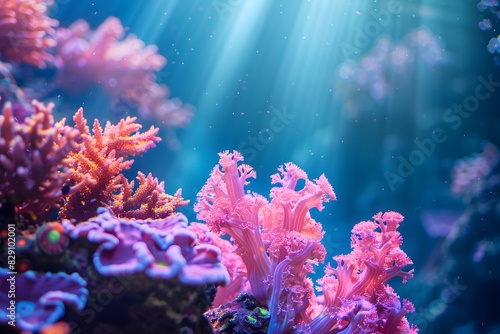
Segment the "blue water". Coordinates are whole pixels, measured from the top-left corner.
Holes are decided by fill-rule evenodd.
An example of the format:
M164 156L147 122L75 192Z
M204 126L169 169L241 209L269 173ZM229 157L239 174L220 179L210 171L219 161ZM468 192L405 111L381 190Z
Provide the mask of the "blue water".
M423 272L440 239L427 233L422 221L424 214L444 210L461 214L467 206L450 192L452 166L456 160L480 151L484 139L500 147L500 127L498 86L476 105L467 117L446 113L455 105L473 101L467 99L485 79L500 82L500 71L487 47L490 38L498 36L499 21L492 13L478 11L477 1L391 1L298 0L282 1L260 0L162 0L129 2L117 0L97 1L57 0L51 14L65 27L80 18L87 20L94 29L109 16L117 16L128 30L149 44L156 44L169 63L157 75L157 81L169 85L172 95L195 107L195 116L191 123L182 129L168 130L151 120L140 122L160 126L160 137L176 136L179 145L174 147L165 140L141 158L137 158L130 176L138 171L151 172L164 182L168 193L182 187L184 196L194 202L198 191L205 182L221 151L239 149L257 172L257 179L249 188L266 195L271 187L269 176L283 163L293 161L314 178L325 172L339 198L313 217L324 225L329 256L348 252L350 228L358 221L369 219L378 211L395 210L407 217L400 229L404 239L403 248L413 260L417 278L405 285L393 282L402 297L414 300L418 310L428 309L433 297L420 301L417 297L419 272ZM401 51L398 58L405 66L390 65L398 59L371 64L379 67L386 81L372 87L342 78L341 71L349 63L359 67L363 59L375 59L374 51L384 39ZM63 104L75 109L67 112L69 117L81 104L90 114L103 120L124 117L109 110L97 90L77 98L63 97ZM405 38L416 29L425 29L432 34L435 47L426 55L413 48L403 49ZM414 159L413 170L402 177L398 172L400 158L407 160ZM485 18L492 18L493 29L482 31L477 24ZM182 211L192 220L196 219L190 206ZM427 320L425 332L430 333L435 319ZM416 144L415 140L430 143L426 151ZM375 80L371 72L366 81Z

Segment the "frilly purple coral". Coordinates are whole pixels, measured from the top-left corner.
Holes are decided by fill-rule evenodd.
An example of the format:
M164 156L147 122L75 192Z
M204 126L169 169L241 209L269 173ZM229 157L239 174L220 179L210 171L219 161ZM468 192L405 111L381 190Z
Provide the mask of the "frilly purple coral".
M452 193L463 197L466 202L480 194L483 190L488 188L489 183L496 183L500 181L496 178L490 179L489 176L492 171L497 165L500 160L500 150L493 144L489 142L483 142L483 152L475 154L457 161L453 167L452 174L453 181L451 187Z
M98 216L75 226L66 219L63 223L65 232L73 238L85 237L88 241L100 244L93 256L94 266L99 273L106 276L111 275L122 275L145 272L149 277L163 279L178 278L182 283L196 285L215 283L227 284L229 280L228 272L221 262L221 254L220 249L212 245L203 244L197 245L196 234L186 229L187 223L186 217L178 213L162 220L131 220L124 218L117 218L111 210L102 208L98 210Z
M4 268L0 268L0 276L2 284L0 286L0 316L1 322L5 322L9 321L9 308L11 300L8 296L10 285L8 278L15 277L16 293L15 301L16 309L15 314L18 326L23 330L36 332L46 325L55 323L64 313L65 304L78 310L82 310L86 304L88 292L86 288L86 282L76 273L69 275L65 273L39 273L32 271L28 271L20 275L10 275L8 270Z

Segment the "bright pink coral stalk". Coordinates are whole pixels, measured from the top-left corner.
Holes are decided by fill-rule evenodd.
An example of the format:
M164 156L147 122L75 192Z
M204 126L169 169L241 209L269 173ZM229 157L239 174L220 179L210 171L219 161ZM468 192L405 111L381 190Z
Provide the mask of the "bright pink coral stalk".
M260 235L261 217L259 219L259 208L267 204L266 199L256 194L245 194L244 186L249 178L254 178L256 174L249 165L236 165L239 161L243 160L243 156L237 152L231 153L225 152L220 154L220 166L222 170L217 166L213 169L211 177L199 193L199 201L195 206L195 211L199 212L197 217L207 222L209 226L217 233L227 233L232 237L238 248L238 252L248 269L250 283L254 296L261 301L266 301L268 287L265 281L271 276L271 265L270 260L265 251L264 243Z
M55 45L55 41L52 37L55 31L54 27L58 25L58 21L50 18L46 14L47 10L47 6L52 4L53 0L2 0L0 6L0 55L14 62L25 62L36 66L40 68L44 68L47 62L52 60L52 56L46 51Z
M244 158L239 152L221 152L219 166L215 167L208 181L199 194L199 201L195 206L199 219L205 220L215 233L226 233L231 236L246 267L252 293L259 301L267 305L274 315L269 326L270 333L284 333L290 331L294 324L307 318L306 311L309 305L309 300L314 294L311 281L305 277L312 271L312 264L323 260L326 252L320 241L323 234L321 226L310 217L309 210L315 207L321 210L323 202L336 198L332 188L323 174L316 182L308 180L306 173L296 166L290 163L280 169L281 175L272 176L273 183L279 183L283 186L271 189L272 200L270 204L264 197L254 193L246 193L244 187L257 174L249 165L237 165ZM296 190L297 181L301 179L305 180L305 185L302 189Z
M252 293L256 299L268 307L271 316L267 333L415 333L418 329L409 325L404 315L413 310L413 305L405 299L402 303L387 282L393 277L400 276L405 280L412 277L412 271L403 273L402 268L412 263L408 257L399 247L403 240L396 230L403 218L399 213L393 212L380 213L374 216L374 220L357 224L353 229L351 254L335 257L337 268L327 267L325 276L318 281L324 296L317 297L314 292L312 280L307 277L313 270L313 265L323 261L326 253L321 241L324 233L321 225L310 217L311 208L323 209L323 203L337 198L324 174L314 181L309 180L306 173L294 164L288 163L278 169L280 173L272 176L272 183L281 185L271 189L270 202L260 195L246 191L245 187L256 174L250 166L238 163L244 159L238 151L220 153L219 165L214 168L210 177L198 195L198 202L195 206L199 219L206 221L209 228L218 234L229 234L245 266ZM304 180L304 186L297 190L298 180Z
M398 213L390 211L383 214L379 213L373 217L375 222L369 221L361 222L353 227L351 241L352 252L347 255L336 256L337 268L328 266L324 277L318 281L322 288L324 300L323 310L308 326L312 333L321 332L325 327L334 332L363 333L416 333L416 327L410 327L404 315L409 312L413 312L413 305L405 299L401 305L398 297L387 283L392 277L401 276L404 283L409 278L413 277L413 270L404 273L402 269L413 262L408 257L399 247L403 241L396 229L404 217Z

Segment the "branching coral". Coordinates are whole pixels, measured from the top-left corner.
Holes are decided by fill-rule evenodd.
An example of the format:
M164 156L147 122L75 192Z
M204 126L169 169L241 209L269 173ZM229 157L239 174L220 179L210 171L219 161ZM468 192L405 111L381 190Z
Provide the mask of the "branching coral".
M50 18L46 14L47 10L47 6L52 4L53 0L3 0L0 6L0 55L14 62L25 62L44 69L46 62L52 60L52 56L46 51L55 45L55 41L53 37L58 21Z
M161 139L156 136L158 129L153 127L142 133L137 132L143 127L135 122L136 118L127 117L114 126L109 121L103 130L98 120L94 121L92 135L83 114L83 110L81 109L74 115L75 126L81 133L81 142L79 151L70 153L68 157L68 164L75 170L70 181L77 184L86 181L87 185L70 196L61 210L60 217L65 218L71 218L79 220L85 220L95 215L98 207L105 206L113 208L118 216L142 218L160 218L167 217L177 208L187 203L181 198L180 191L173 196L165 194L162 184L150 175L146 176L140 173L138 177L140 185L133 194L133 182L129 183L121 173L124 170L128 170L134 161L128 157L142 154L157 143Z
M3 171L0 175L0 198L5 205L14 205L18 214L25 214L34 217L44 214L49 208L53 207L62 196L62 188L66 179L72 174L72 170L68 168L66 157L77 149L76 139L79 133L76 129L65 125L64 119L59 122L55 122L52 114L53 104L44 105L42 102L33 102L35 113L19 122L14 116L11 103L7 103L0 118L0 165Z
M411 273L402 272L402 268L412 262L399 247L402 240L396 229L403 218L400 214L393 212L375 215L375 222L362 222L354 227L352 241L353 252L349 255L336 257L338 264L336 269L328 267L326 275L320 281L324 302L320 303L313 290L313 282L307 277L313 270L313 265L324 260L326 251L320 242L323 236L322 226L312 219L309 212L312 208L323 209L323 203L336 197L330 184L324 175L313 181L309 180L306 173L290 162L279 169L280 173L272 176L272 182L282 186L271 188L271 203L260 195L244 191L249 179L256 176L255 172L250 166L237 163L243 160L242 154L235 152L221 152L219 165L214 168L208 181L198 195L198 202L195 206L199 219L205 220L214 233L230 235L246 268L252 295L269 309L271 316L267 333L317 333L416 332L415 328L409 326L403 315L412 310L412 303L404 301L402 306L398 297L386 283L395 276L402 276L404 280L411 277ZM304 181L304 187L296 190L299 180Z
M227 284L230 276L221 262L221 250L208 242L199 243L196 234L187 229L187 218L174 210L188 202L182 199L180 189L172 196L165 193L163 184L154 177L138 172L138 188L121 173L134 162L128 157L142 154L160 140L156 135L158 130L152 127L147 132L139 132L141 125L135 123L135 118L127 118L115 125L108 122L103 130L96 119L92 134L80 109L75 115L75 127L65 126L63 121L55 123L52 117L52 107L35 102L35 113L20 122L14 118L10 102L0 119L0 163L6 172L2 174L0 220L9 202L21 213L34 213L32 208L61 205L59 221L47 222L46 217L29 226L22 224L16 225L16 263L13 267L25 276L18 283L22 292L16 296L29 299L20 299L22 316L18 316L17 329L38 331L62 317L65 321L74 314L70 311L64 313L63 302L81 310L85 305L86 295L76 295L50 290L66 272L82 278L76 283L89 288L89 301L93 302L104 289L112 289L114 304L105 310L103 318L115 313L117 303L128 324L98 321L89 325L88 318L81 316L75 320L82 330L100 331L100 326L112 326L116 332L127 326L129 332L178 333L182 327L191 328L196 332L207 332L210 325L203 314L212 300L217 285ZM7 240L1 235L0 242L4 248L0 251L2 266L7 264ZM162 314L160 321L151 328L151 321L135 321L135 317L157 317L157 312ZM8 306L9 299L4 297L0 304ZM117 276L124 285L116 289ZM94 312L88 305L81 313ZM97 210L97 204L106 207ZM53 274L42 272L62 272Z
M160 219L168 216L178 208L187 204L189 201L182 198L181 188L173 195L165 194L163 181L159 183L157 178L155 178L150 174L146 175L138 171L137 179L139 184L138 188L134 190L134 181L130 182L120 173L120 192L112 194L112 202L109 206L113 211L118 213L122 217L141 219Z
M343 331L347 333L408 333L415 332L417 328L411 328L404 317L406 313L414 311L413 305L405 299L401 305L398 297L387 283L391 279L400 275L405 283L408 278L413 277L413 270L404 273L401 269L413 263L399 247L402 242L401 236L396 230L403 218L398 212L387 212L374 215L374 222L370 221L361 222L353 227L351 241L352 253L335 257L337 264L336 268L327 267L325 276L319 280L323 294L324 303L322 311L309 323L307 328L313 333L322 332L327 328L338 332Z

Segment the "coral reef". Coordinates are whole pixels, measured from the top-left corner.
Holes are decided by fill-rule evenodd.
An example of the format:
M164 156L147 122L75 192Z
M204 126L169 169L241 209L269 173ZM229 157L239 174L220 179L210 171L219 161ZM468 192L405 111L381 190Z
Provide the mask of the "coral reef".
M55 46L54 34L58 21L47 16L47 6L52 4L53 0L4 0L0 6L0 56L12 62L18 63L23 62L31 64L40 68L44 68L53 58L48 49Z
M74 115L75 127L65 125L63 120L55 123L52 114L53 106L34 101L34 113L20 121L13 117L11 103L7 102L0 119L1 143L1 163L6 172L2 174L1 203L1 266L22 274L14 275L18 286L15 309L23 314L15 324L19 331L36 331L65 330L65 322L73 330L88 332L108 331L126 333L177 333L181 331L204 333L212 332L210 324L203 314L213 300L217 285L225 285L229 279L228 272L221 262L221 250L206 240L200 244L195 233L188 230L186 217L174 211L188 202L182 199L180 190L173 196L165 193L162 183L151 175L138 174L139 186L135 189L133 181L128 181L121 172L133 163L129 156L139 155L159 141L155 127L139 134L141 126L132 118L123 119L116 125L108 123L103 131L97 119L91 134L81 109ZM52 279L62 280L67 276L74 277L84 290L77 298L64 293ZM50 222L49 212L58 211L60 219ZM11 301L5 293L0 305L8 307ZM75 310L65 309L57 297L69 305L75 306ZM11 260L11 249L15 241L15 261ZM58 320L64 321L60 326L50 327ZM46 314L44 307L52 312Z
M52 108L35 103L35 113L25 119L26 126L15 123L7 103L2 119L2 137L15 142L43 144L35 147L50 148L44 157L53 158L50 171L44 164L30 163L22 166L26 177L21 185L15 182L19 168L10 168L3 178L12 191L2 191L2 203L15 203L24 208L40 207L40 196L45 200L44 213L59 207L59 220L37 219L30 224L19 224L22 210L14 211L3 227L15 225L17 250L15 269L29 276L63 272L84 278L89 300L76 308L81 310L54 313L46 322L37 321L37 330L60 319L83 332L111 331L125 333L175 333L185 330L198 333L211 333L213 324L218 332L251 328L258 332L278 333L347 331L355 333L370 332L415 332L416 328L408 324L405 315L412 310L412 303L399 299L387 282L394 277L411 278L413 273L402 270L412 262L399 247L403 239L396 230L403 217L394 211L376 215L373 222L361 222L353 228L352 254L335 257L337 268L328 266L324 277L316 282L323 294L316 296L311 278L314 265L324 261L326 251L321 242L324 233L321 225L312 218L309 211L314 208L322 211L324 202L337 198L324 174L311 182L303 170L291 163L284 164L271 179L276 186L270 192L270 201L258 194L245 191L245 187L256 174L250 166L238 163L244 159L238 152L220 154L220 162L201 191L195 209L207 225L195 223L189 227L186 216L174 211L187 203L178 192L173 196L165 194L162 184L150 175L138 174L139 186L135 189L122 173L134 163L127 157L141 154L159 141L155 127L142 133L134 118L123 119L116 126L108 122L103 130L96 119L91 133L81 109L74 115L75 127L53 122ZM3 164L20 164L10 157L24 156L5 149ZM32 178L38 181L30 188L39 191L26 191L21 201L18 197ZM35 286L23 283L24 293L36 295ZM207 319L203 315L214 299L217 290L218 295ZM9 252L4 252L1 265L6 266ZM225 233L231 235L231 242L220 237ZM32 328L19 321L20 330ZM8 246L7 238L2 238L3 249ZM32 125L28 123L35 117L41 118ZM45 184L54 185L47 194Z
M323 209L323 203L337 198L324 174L314 181L309 180L306 173L290 162L279 168L280 173L271 177L273 183L282 185L271 189L271 202L259 194L247 192L245 187L256 174L250 166L237 163L244 159L239 152L221 152L219 164L214 168L210 177L198 195L198 201L195 206L199 219L205 220L214 234L229 234L236 247L236 254L240 256L247 270L246 275L250 284L251 293L271 314L267 329L267 333L289 333L293 332L316 333L340 332L359 333L373 332L386 333L402 332L407 333L417 331L416 327L409 325L404 314L413 311L413 305L405 299L402 303L387 282L398 275L405 281L413 276L412 271L404 273L403 268L412 263L408 257L399 247L403 240L396 230L403 218L399 213L393 212L380 213L374 216L374 221L361 222L353 228L351 243L353 250L350 254L335 257L337 268L327 267L325 276L318 282L323 293L321 297L315 295L312 281L308 276L313 270L313 265L323 261L326 252L320 241L324 233L320 224L310 217L311 208ZM219 318L234 318L234 304L229 303L213 312L229 311L230 315L218 314ZM224 323L217 332L223 333L226 327ZM304 182L303 188L296 189L299 181Z
M490 142L483 142L483 152L457 160L452 171L452 193L461 197L466 205L465 209L442 244L438 257L441 261L436 266L431 275L427 275L424 282L421 282L421 295L425 297L419 304L424 305L408 318L426 332L435 333L467 332L497 333L500 327L497 314L485 300L498 300L500 294L496 288L500 279L498 271L494 270L500 260L500 165L498 157L498 148Z
M0 295L0 332L78 333L241 333L415 333L418 329L407 322L406 315L413 311L413 304L398 297L388 283L398 275L405 281L414 275L402 270L412 262L401 249L402 239L397 229L403 218L399 213L389 211L354 226L351 239L352 253L334 257L335 267L327 265L324 276L315 282L311 279L315 266L325 261L326 250L322 243L323 227L311 217L311 209L323 210L323 204L337 198L324 173L313 181L294 163L286 163L270 178L274 185L268 198L244 189L256 174L237 151L220 153L220 161L200 192L194 209L206 224L191 222L177 210L187 204L180 189L172 195L165 193L164 184L150 173L137 172L136 181L129 181L125 175L135 161L131 157L141 156L160 141L156 126L144 131L135 117L126 117L116 124L94 121L90 129L81 107L73 116L74 127L54 120L54 103L26 102L27 87L17 87L14 69L19 62L51 72L54 82L39 93L44 98L51 92L77 94L98 86L108 94L115 105L137 110L141 116L175 127L185 126L192 117L192 108L170 97L169 88L156 82L156 75L167 62L154 45L147 45L133 34L129 34L116 17L110 17L94 30L83 19L57 30L58 21L46 16L51 0L5 0L0 7L0 57L12 64L0 63L0 168ZM427 63L440 62L436 41L426 31L418 31L407 38L408 48L415 48ZM363 63L374 78L372 98L384 98L384 81L366 58ZM390 53L397 66L406 66L401 49ZM380 53L388 54L387 41L380 41ZM29 86L29 77L22 83ZM479 262L486 256L476 256Z
M55 123L52 113L53 104L46 105L37 101L33 101L34 113L28 117L21 119L16 118L13 113L12 104L7 102L0 118L0 165L5 172L0 175L0 197L3 210L15 210L17 215L25 215L27 219L35 221L45 217L48 212L63 195L62 188L65 181L73 172L67 165L67 156L77 149L76 138L79 134L78 130L66 125L64 119ZM6 220L6 212L2 216Z
M482 0L478 2L477 7L484 17L478 24L479 28L485 31L491 30L496 31L498 26L498 22L500 18L500 6L497 0ZM500 52L500 35L495 37L491 37L487 46L487 50L493 55L494 55L493 60L496 65L500 65L500 58L498 55Z

